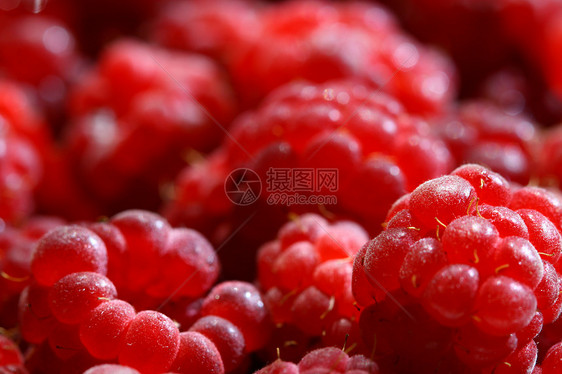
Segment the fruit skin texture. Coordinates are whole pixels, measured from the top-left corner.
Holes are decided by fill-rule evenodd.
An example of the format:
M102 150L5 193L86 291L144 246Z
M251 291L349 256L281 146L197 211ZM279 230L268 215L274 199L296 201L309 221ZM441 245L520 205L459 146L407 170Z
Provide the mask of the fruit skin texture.
M216 347L220 355L224 368L225 372L230 372L241 364L245 351L245 343L243 335L237 327L227 320L216 316L208 316L201 318L190 327L190 331L198 332L208 338Z
M118 357L127 330L130 323L136 315L135 310L131 305L124 301L120 300L112 300L101 304L93 310L88 316L80 325L80 338L82 343L93 357L100 359L112 359Z
M170 369L175 372L189 374L189 373L198 374L224 374L225 370L223 364L220 354L213 342L198 332L188 331L180 334L180 346L175 360Z
M54 316L61 322L69 324L81 323L96 306L108 300L116 298L117 292L112 282L107 278L101 274L90 272L76 272L68 275L62 278L54 284L49 293L49 297L51 310Z
M75 272L86 271L96 272L102 274L106 274L107 270L107 250L101 238L91 231L82 227L72 225L61 227L51 231L44 236L38 243L31 262L31 269L34 277L40 285L51 286L57 281L64 276Z
M119 363L123 365L133 367L141 372L152 373L165 372L169 370L178 352L180 345L180 335L179 331L171 319L161 313L154 311L142 311L137 314L130 324L123 341L119 355Z
M271 324L267 310L257 289L249 283L237 281L228 281L215 286L204 300L201 311L201 316L216 316L221 317L231 322L238 327L243 334L246 346L246 352L252 352L264 346L268 339L271 331Z
M552 374L560 372L562 369L562 343L558 343L550 347L545 356L541 364L542 373L547 374Z
M517 331L528 325L534 315L536 308L536 298L530 288L508 277L502 276L494 276L485 280L480 287L478 295L475 302L476 314L481 321L477 320L477 326L484 331L493 335L506 335Z

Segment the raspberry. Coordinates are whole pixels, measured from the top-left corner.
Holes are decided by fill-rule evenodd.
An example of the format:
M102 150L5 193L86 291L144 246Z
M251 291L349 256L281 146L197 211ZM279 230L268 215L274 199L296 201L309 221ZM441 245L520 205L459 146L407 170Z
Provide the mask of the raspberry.
M484 101L473 101L464 103L460 107L458 112L432 122L432 126L449 146L457 163L477 163L485 166L511 180L518 183L527 184L531 176L534 161L533 154L537 139L537 126L523 115L510 115L500 108Z
M229 89L222 78L217 66L205 57L163 50L138 41L128 40L119 40L107 47L95 68L75 87L71 96L72 124L68 130L65 142L67 154L73 160L72 171L82 184L91 199L100 203L104 214L111 214L130 207L156 209L160 203L159 186L174 177L184 164L182 156L192 149L203 153L217 145L222 135L221 128L229 124L233 111L233 104Z
M230 139L208 161L184 171L176 184L177 198L169 203L166 209L168 218L174 225L185 224L204 231L211 238L224 238L235 229L241 227L235 238L248 248L251 242L258 246L274 235L271 228L285 221L288 212L323 212L331 217L353 218L373 233L380 232L380 225L393 201L422 182L447 172L451 164L451 157L442 143L430 135L426 124L409 116L396 100L379 92L369 93L368 87L349 80L322 84L293 83L283 86L271 94L257 110L241 116L234 123ZM337 203L328 205L309 202L289 207L275 201L272 178L272 169L287 170L303 169L312 170L337 169L339 186L315 186L318 191L303 191L305 197L316 194L335 196ZM251 169L256 172L263 185L260 197L254 204L245 207L224 203L225 180L230 172L239 168ZM242 273L227 266L224 273L229 277L244 277L252 273L244 268ZM221 252L224 265L231 264L232 243ZM277 191L281 194L291 195L296 191L287 188ZM225 222L218 230L214 221ZM242 257L236 251L236 262ZM254 216L257 206L260 213Z
M389 213L385 230L365 245L355 258L353 273L353 292L362 309L360 324L365 343L378 355L392 361L394 356L401 363L391 367L403 369L423 364L432 371L436 362L460 360L459 365L482 369L487 367L504 370L502 362L513 362L513 366L532 370L537 349L529 344L540 332L543 326L557 320L562 309L560 295L555 292L561 286L556 264L561 246L558 237L559 201L556 195L537 187L521 187L511 184L499 175L479 165L467 164L444 176L424 183L394 205ZM424 324L436 326L434 334L442 339L432 342L444 350L425 351L432 339L423 340L424 332L419 333L420 342L407 350L410 332L400 332L400 324L419 323L423 315ZM439 326L448 328L454 339L444 331L438 334ZM377 345L373 346L372 333L377 335ZM433 357L431 365L426 360Z
M398 30L396 22L386 9L372 4L335 4L317 1L289 2L267 7L260 13L260 24L257 28L263 37L251 40L229 65L230 71L244 100L250 105L277 87L298 77L315 82L319 82L350 77L358 77L371 82L396 96L412 111L423 113L435 113L448 103L454 94L454 69L446 58L435 51L420 45ZM252 92L246 87L255 87Z
M368 239L366 232L358 225L349 221L340 221L330 224L322 217L309 213L294 218L279 229L278 239L263 245L257 253L259 284L265 292L265 302L277 327L274 331L273 342L301 341L300 351L309 349L308 342L322 337L323 342L332 342L337 346L343 345L347 335L357 328L356 318L357 314L351 289L352 267L351 258ZM360 342L359 336L352 336L349 345L357 346ZM272 349L278 348L270 344L265 352L272 356ZM280 347L283 357L290 353L285 352L289 347Z

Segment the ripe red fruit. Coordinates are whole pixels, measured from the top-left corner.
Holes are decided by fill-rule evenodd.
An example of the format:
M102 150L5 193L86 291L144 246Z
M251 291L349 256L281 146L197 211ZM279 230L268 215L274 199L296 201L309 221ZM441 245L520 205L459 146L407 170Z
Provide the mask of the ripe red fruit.
M31 262L31 269L34 277L38 283L44 286L51 286L57 281L66 275L77 272L91 271L106 275L107 269L107 250L101 238L91 231L79 226L71 225L57 228L51 231L41 238L38 243Z
M185 164L184 158L190 148L199 152L207 152L220 143L224 128L230 123L234 110L234 104L230 88L216 63L204 56L163 49L138 40L120 39L108 45L101 55L96 65L79 80L70 96L71 123L65 138L65 155L71 162L70 166L73 177L81 181L90 199L96 202L105 214L132 208L157 209L161 203L160 188L162 184L172 179Z
M451 157L446 147L431 134L426 123L410 115L399 102L392 97L370 89L354 80L343 80L318 84L295 82L280 87L254 110L234 120L229 140L206 161L185 170L176 183L176 195L166 208L167 216L171 223L201 229L211 238L225 238L237 227L242 227L235 237L236 241L220 252L227 277L241 277L252 272L228 268L234 263L239 264L241 254L233 249L239 246L248 248L245 259L254 255L253 250L276 235L272 229L283 223L291 210L279 196L295 196L297 192L305 199L301 204L293 204L295 213L318 212L335 219L340 218L353 219L371 233L380 233L382 223L393 201L422 182L446 173L451 167ZM261 194L253 204L244 207L229 203L225 196L225 182L230 172L239 168L252 169L262 182ZM290 170L304 170L315 173L313 190L301 191L299 186L280 182L276 171L289 172L288 179L292 181ZM309 232L308 224L303 220L303 233L290 235L283 243L318 234L318 230ZM217 228L216 221L224 222L222 231ZM325 203L315 198L321 194ZM336 253L342 251L331 245ZM325 237L326 244L330 245L330 239ZM258 207L258 216L252 216ZM253 224L243 225L246 220Z
M484 165L507 179L522 184L527 184L533 172L533 154L538 132L537 125L523 115L510 113L506 110L489 102L480 100L461 103L457 112L445 118L441 118L432 122L433 128L442 135L442 139L448 144L458 164L468 163ZM492 205L507 205L508 201L499 202L487 201L488 197L485 192L482 198L485 203ZM497 183L503 184L497 176L494 184L498 187ZM474 187L478 188L480 181L475 179ZM484 183L492 182L484 177ZM467 174L458 176L467 177Z
M427 361L430 352L423 353L423 344L411 345L413 333L396 327L401 325L408 326L409 320L397 323L399 316L410 315L418 322L421 318L420 309L428 314L426 324L446 327L455 337L452 349L445 347L433 360L442 363L441 370L457 372L467 365L477 368L497 368L507 359L519 360L526 369L532 370L532 347L523 348L539 335L541 329L559 318L562 308L558 263L560 230L552 220L558 217L560 203L555 195L537 187L521 187L507 182L499 175L478 165L464 165L449 175L426 182L396 202L387 215L387 224L384 231L368 243L356 256L353 269L353 293L358 304L362 306L360 324L364 340L373 347L373 336L377 337L376 349L379 355L390 362L396 363L397 357L404 357L406 348L412 350L399 366L390 364L397 371L408 371L423 364L427 371L435 369ZM488 204L478 205L483 198ZM522 351L513 353L516 347Z
M176 357L180 347L180 333L173 321L161 313L154 311L143 311L138 313L130 323L122 343L119 355L119 363L136 369L142 372L165 372L169 370Z

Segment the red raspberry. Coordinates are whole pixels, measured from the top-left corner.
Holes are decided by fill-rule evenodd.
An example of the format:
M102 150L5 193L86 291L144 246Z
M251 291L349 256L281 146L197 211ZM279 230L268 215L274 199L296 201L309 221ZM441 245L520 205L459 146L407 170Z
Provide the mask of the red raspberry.
M408 115L397 101L382 93L369 91L367 87L352 81L343 81L317 85L302 83L289 84L272 93L259 109L239 117L233 126L230 139L207 161L183 171L175 188L177 198L167 205L167 216L173 224L183 224L200 229L219 242L235 230L241 229L233 239L248 248L248 243L261 244L273 236L271 228L282 224L290 211L310 211L354 218L373 233L379 232L381 223L393 201L425 180L446 173L452 164L450 154L441 142L431 136L425 123ZM339 186L315 186L317 191L298 191L307 203L288 206L274 199L281 194L294 194L295 190L286 188L271 192L272 169L338 170ZM247 168L256 172L262 183L261 195L255 203L245 206L229 204L224 193L228 173L239 168ZM317 194L335 196L338 204L329 205L309 203L309 196ZM227 248L220 253L226 265L235 262L227 256L235 256L238 269L242 255ZM227 267L224 273L232 277L247 277L251 272L244 266L241 274ZM215 221L224 222L217 228Z
M263 6L244 4L240 2L215 2L203 5L182 4L174 5L162 15L154 34L156 39L166 45L193 51L202 51L216 57L227 66L245 106L253 106L272 90L297 78L319 83L335 79L355 77L369 82L400 99L407 108L416 113L433 114L441 111L454 97L455 75L454 67L444 56L431 49L418 44L399 29L392 15L379 5L358 3L342 4L314 0L306 1L291 1ZM244 28L232 27L233 22L246 24ZM217 40L216 34L225 36Z
M420 113L433 113L441 111L454 95L454 69L448 60L436 52L423 47L399 31L393 18L386 9L374 4L334 4L320 1L292 2L267 7L262 15L261 37L248 47L231 66L232 75L246 101L254 102L273 89L297 77L317 82L348 77L358 77L368 80L399 98L410 110ZM245 88L252 87L252 92Z
M163 50L134 40L120 40L108 46L97 64L74 89L71 99L72 122L66 138L66 149L73 162L73 171L92 198L100 203L104 214L112 213L132 206L157 208L160 199L159 188L179 171L194 150L200 152L208 151L217 145L230 121L233 113L232 96L216 65L210 60L202 56Z
M348 345L357 346L355 351L360 351L361 345L356 334L358 313L351 292L352 264L351 259L368 239L367 233L356 223L342 221L330 224L316 214L305 214L284 225L279 231L278 239L262 246L257 255L258 279L262 288L265 292L265 302L277 327L268 353L272 358L276 348L280 348L282 357L286 357L285 348L272 346L282 337L285 341L294 340L299 342L301 350L308 350L312 341L321 337L324 345L332 342L338 346L343 345L346 334L350 335ZM297 328L291 336L287 333Z
M534 153L536 144L538 140L536 125L523 115L519 114L510 114L506 110L484 101L463 102L457 113L453 113L447 118L436 120L433 124L434 128L448 144L458 164L470 162L484 165L512 181L522 184L528 184L534 167Z
M545 324L555 321L560 313L558 289L561 280L556 268L562 248L559 225L560 203L556 196L541 188L512 186L500 175L478 165L468 164L457 169L449 175L425 182L395 205L388 217L386 230L366 244L355 258L353 278L353 291L358 303L367 308L361 311L361 325L366 342L372 346L371 331L378 334L375 354L385 357L398 357L402 364L420 365L430 358L436 362L447 360L452 353L466 366L476 368L490 367L500 371L502 362L513 362L514 367L533 368L536 348L529 344ZM404 347L411 333L398 330L400 318L420 329L422 324L433 325L447 328L438 342L419 332L420 341L413 345L411 352ZM384 321L385 325L377 326L375 321ZM445 349L431 350L437 344Z

